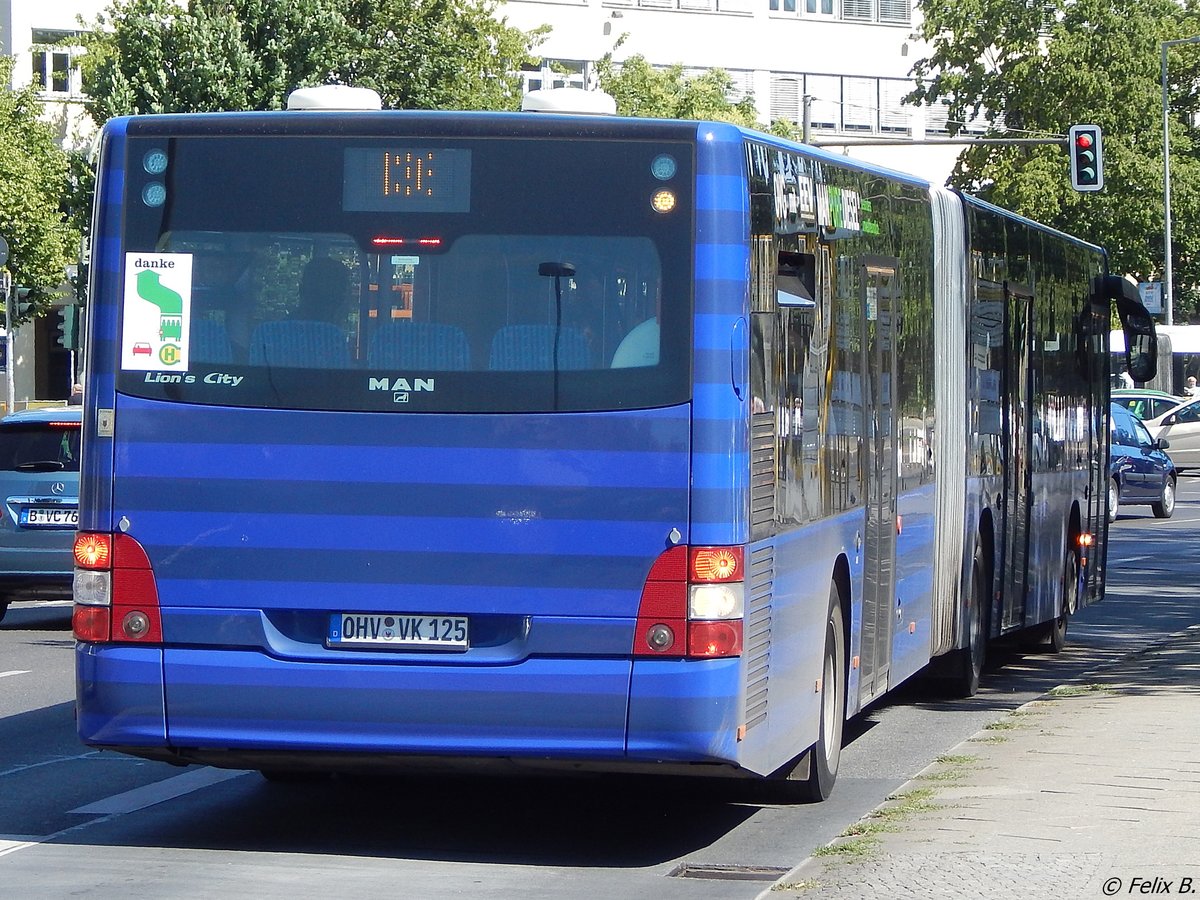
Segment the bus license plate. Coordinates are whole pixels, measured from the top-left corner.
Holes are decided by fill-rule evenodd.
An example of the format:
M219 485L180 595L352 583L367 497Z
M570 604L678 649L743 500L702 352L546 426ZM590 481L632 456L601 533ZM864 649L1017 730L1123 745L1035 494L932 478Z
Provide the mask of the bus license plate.
M78 510L71 508L45 508L34 507L23 509L20 514L20 525L27 527L66 528L76 528L78 523Z
M415 649L464 651L468 649L468 619L464 616L435 616L400 614L380 615L374 614L338 613L331 616L327 644L330 648L353 649L371 648L376 649Z

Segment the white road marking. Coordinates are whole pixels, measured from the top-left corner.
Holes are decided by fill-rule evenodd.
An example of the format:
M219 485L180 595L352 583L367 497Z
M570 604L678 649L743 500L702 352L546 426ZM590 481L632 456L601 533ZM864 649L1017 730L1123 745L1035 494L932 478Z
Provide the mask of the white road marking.
M31 674L30 670L12 670L10 671L0 672L0 678L24 674Z
M0 836L0 857L37 844L43 842L46 838L9 835L11 836Z
M0 835L0 857L61 838L69 834L107 822L124 814L142 809L247 774L240 770L225 770L205 767L119 794L70 811L76 814L98 814L99 818L68 827L52 834L40 836L10 835Z
M241 770L229 770L204 767L97 801L69 811L72 814L105 815L122 815L152 806L204 788L248 774Z

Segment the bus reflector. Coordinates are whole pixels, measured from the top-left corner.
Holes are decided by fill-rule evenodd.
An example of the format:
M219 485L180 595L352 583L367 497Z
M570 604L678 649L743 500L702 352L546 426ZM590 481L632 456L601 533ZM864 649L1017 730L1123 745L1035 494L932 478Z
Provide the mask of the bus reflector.
M162 642L162 626L156 582L146 552L135 539L125 534L80 533L76 537L74 555L80 571L76 571L76 584L82 589L77 591L72 620L75 637L81 641L94 643L121 642L158 644Z
M636 624L633 652L634 657L713 658L739 656L742 650L744 607L743 563L745 550L740 546L722 547L693 547L677 546L663 552L654 563L643 586Z

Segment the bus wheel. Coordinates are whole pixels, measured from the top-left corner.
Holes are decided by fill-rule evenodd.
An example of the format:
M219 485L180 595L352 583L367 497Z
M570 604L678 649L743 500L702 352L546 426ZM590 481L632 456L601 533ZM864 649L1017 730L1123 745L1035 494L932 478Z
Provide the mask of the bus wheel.
M1063 598L1059 617L1046 625L1046 633L1048 641L1048 648L1051 653L1059 653L1064 649L1069 618L1077 609L1080 568L1078 555L1072 551L1068 551L1064 565L1063 582Z
M968 698L977 693L986 659L988 632L989 593L986 577L986 567L981 548L977 544L972 563L970 593L966 612L968 619L968 645L958 651L958 671L951 683L951 690L957 697Z
M8 609L9 601L0 598L0 621L2 621Z
M803 794L811 801L822 801L830 796L837 776L842 746L846 704L846 642L840 588L835 580L831 585L822 664L819 737L816 743L810 750L808 779L804 782Z

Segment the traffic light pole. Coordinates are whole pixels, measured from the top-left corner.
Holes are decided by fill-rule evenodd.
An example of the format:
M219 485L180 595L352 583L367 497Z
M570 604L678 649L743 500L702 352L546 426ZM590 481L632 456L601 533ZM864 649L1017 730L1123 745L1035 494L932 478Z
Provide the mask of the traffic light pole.
M5 303L5 330L6 354L5 367L7 394L6 414L12 413L15 409L15 393L14 368L13 341L11 307L14 299L11 275L6 268L2 274Z

